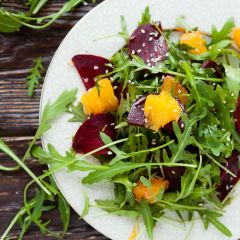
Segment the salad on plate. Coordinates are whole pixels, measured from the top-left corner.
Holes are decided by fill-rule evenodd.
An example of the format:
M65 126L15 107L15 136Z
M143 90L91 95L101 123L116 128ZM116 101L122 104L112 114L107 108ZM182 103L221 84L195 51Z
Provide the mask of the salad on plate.
M224 213L225 206L230 203L234 195L233 193L240 176L239 166L240 154L240 71L239 67L240 51L240 29L235 26L234 18L230 18L219 31L214 25L211 34L189 26L183 17L178 18L176 28L164 29L160 22L152 22L148 7L146 9L139 24L132 34L128 33L124 17L121 18L123 31L118 34L126 40L126 44L109 59L94 55L82 54L74 56L72 61L77 70L86 89L77 106L72 106L69 112L75 116L70 120L81 122L72 142L72 152L83 154L82 157L92 155L102 163L81 180L83 184L92 184L107 180L114 184L114 199L96 199L96 206L112 214L134 218L142 217L149 239L153 239L153 229L157 221L171 212L181 221L190 221L194 218L200 218L206 230L210 223L228 237L232 235L229 229L219 219ZM136 239L136 232L128 239Z

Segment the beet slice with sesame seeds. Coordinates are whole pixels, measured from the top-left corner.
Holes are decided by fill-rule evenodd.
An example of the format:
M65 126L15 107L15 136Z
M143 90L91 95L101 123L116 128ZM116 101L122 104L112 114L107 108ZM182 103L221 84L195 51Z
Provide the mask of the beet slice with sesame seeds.
M128 124L136 126L140 126L144 127L146 125L144 113L144 107L147 96L147 95L144 96L135 101L131 107L130 111L128 115L127 120ZM165 129L169 134L173 133L173 129L172 122L171 122L166 125L165 125L163 129ZM184 129L184 123L180 117L178 124L182 132ZM178 102L180 107L182 108L183 112L186 112L184 106L180 101L179 99L175 98Z
M240 133L240 98L239 96L237 103L236 109L234 113L235 125L237 132Z
M130 55L136 55L141 58L142 58L145 63L145 64L154 65L157 63L164 61L167 57L168 49L167 44L163 37L159 32L155 25L150 24L147 24L140 26L134 31L129 40L128 49L129 56ZM158 25L159 29L162 30L161 23L160 22L155 24Z
M85 54L81 54L73 57L72 60L81 78L86 89L87 90L95 86L95 78L100 75L104 74L108 71L112 71L112 67L106 66L106 64L110 64L109 60L99 56Z
M223 72L223 71L220 65L219 65L214 61L210 60L206 60L206 62L205 60L201 66L201 68L211 68L215 70L214 74L217 76L215 77L222 78Z
M219 192L218 197L220 200L224 200L224 199L228 194L237 182L239 181L240 177L239 161L240 157L240 153L236 151L234 151L231 156L231 157L228 158L225 167L237 176L237 178L232 177L230 174L223 170L222 169L220 177L221 181L221 182L219 186L217 188L218 194Z
M134 102L131 108L127 118L128 124L136 126L145 126L146 122L145 124L144 107L146 99L147 96L143 96Z
M116 131L114 127L115 120L114 116L109 113L105 114L101 114L94 116L89 119L86 120L79 128L77 132L74 137L72 147L76 152L80 153L84 153L84 154L94 150L104 145L105 145L102 140L100 136L100 132L104 132L107 135L113 140L115 140L117 135ZM97 152L96 155L110 155L107 153L111 150L107 148Z

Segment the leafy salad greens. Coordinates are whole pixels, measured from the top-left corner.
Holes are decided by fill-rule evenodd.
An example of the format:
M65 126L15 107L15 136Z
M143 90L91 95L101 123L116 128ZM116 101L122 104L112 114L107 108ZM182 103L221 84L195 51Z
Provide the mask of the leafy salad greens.
M232 193L240 176L239 165L240 137L240 103L239 98L240 82L239 61L240 33L232 18L227 21L220 31L213 27L211 33L205 33L198 29L189 27L183 18L178 18L178 26L173 29L164 29L159 22L152 22L148 6L136 30L130 36L124 18L121 19L123 28L119 35L126 40L126 45L109 60L95 55L75 55L72 60L79 73L87 91L81 98L80 103L74 105L76 90L64 91L54 103L49 103L44 109L39 128L22 161L1 141L0 149L15 160L19 166L11 169L1 166L1 170L9 171L22 167L33 179L26 187L24 193L24 206L12 221L1 239L5 239L15 223L19 221L22 227L21 239L32 222L38 225L42 232L57 237L63 236L52 232L41 221L42 212L54 206L45 205L45 201L53 202L54 198L58 198L61 217L65 233L69 222L69 208L51 178L52 174L65 166L71 171L91 171L82 181L83 184L92 184L103 181L111 181L114 185L114 199L97 199L95 207L101 208L112 214L134 218L142 217L149 239L153 239L153 229L158 221L167 217L168 211L174 212L181 222L190 221L198 216L207 230L210 223L227 236L232 236L231 231L219 219L224 213L224 207L230 203ZM73 139L72 147L63 157L53 146L49 144L47 152L34 144L51 126L52 119L65 112L72 114L71 122L82 122ZM50 169L37 178L24 163L31 155L44 164L50 164ZM35 182L39 188L34 199L29 200L27 196L28 190ZM101 165L91 164L87 159L91 154L100 160ZM90 206L88 199L85 195L85 206L82 216L86 215Z

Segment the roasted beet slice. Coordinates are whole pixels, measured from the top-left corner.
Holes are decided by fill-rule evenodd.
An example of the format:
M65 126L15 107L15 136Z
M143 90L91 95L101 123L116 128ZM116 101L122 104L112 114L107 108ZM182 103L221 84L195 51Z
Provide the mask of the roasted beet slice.
M155 65L160 62L164 61L167 57L168 49L167 44L166 42L157 29L155 25L147 24L146 24L139 27L134 31L129 40L128 49L129 56L130 55L136 55L143 59L143 61L147 64ZM161 23L157 23L157 24L161 30Z
M100 132L104 132L106 134L111 137L112 141L116 139L116 131L114 127L115 122L115 118L110 114L108 113L106 114L100 114L92 117L84 122L79 128L77 132L74 137L72 146L75 151L79 153L87 153L96 149L104 145L99 134ZM96 155L110 155L113 153L109 154L110 149L104 149L102 150L97 152Z
M214 61L210 60L206 60L206 62L205 60L201 66L201 68L211 68L215 70L215 73L216 77L221 78L222 78L223 72L220 65L219 65Z
M181 187L181 178L184 174L186 170L186 168L184 167L163 167L163 171L165 176L165 179L169 181L169 191L180 191Z
M145 120L144 111L144 107L147 96L147 95L140 98L134 102L131 108L127 119L128 123L128 124L136 126L142 126L144 127L146 123ZM169 134L173 132L173 129L172 122L169 122L164 128ZM180 118L178 122L178 124L181 130L183 131L184 129L184 124L181 118ZM183 104L177 99L178 102L183 111L184 113L185 111L185 109Z
M144 110L144 106L146 99L147 96L143 96L134 102L130 110L127 120L130 125L139 126L145 126L146 122L145 121Z
M239 134L240 132L240 98L238 98L236 109L234 113L235 125L236 129L238 132Z
M225 167L237 176L237 178L232 177L230 174L223 170L221 173L221 178L220 176L221 181L220 185L217 188L217 192L218 190L219 194L218 196L220 200L223 200L231 190L238 181L240 178L240 172L239 165L240 153L236 151L234 151L232 155L232 156L227 159L227 162Z
M81 54L82 55L77 55L72 58L72 60L81 78L86 89L87 90L95 86L95 78L100 75L112 70L112 68L108 66L105 65L107 64L111 64L109 60L102 57L93 55Z

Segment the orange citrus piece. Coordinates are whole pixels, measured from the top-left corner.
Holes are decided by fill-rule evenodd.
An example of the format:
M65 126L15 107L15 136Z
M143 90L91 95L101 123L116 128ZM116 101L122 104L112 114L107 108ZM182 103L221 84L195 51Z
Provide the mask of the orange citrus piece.
M168 76L167 75L164 79L162 86L162 90L166 91L172 94L172 96L176 97L185 105L187 104L188 98L187 96L188 92L186 88L181 85L180 83L176 82L174 77Z
M163 91L158 95L154 95L152 94L147 96L144 107L144 114L146 118L146 126L155 131L157 131L161 128L165 126L167 124L172 121L178 121L180 117L182 110L178 103L176 99L174 99L168 91Z
M169 183L168 181L163 179L164 178L152 178L151 181L151 187L148 187L143 184L139 179L136 184L137 184L133 189L133 193L137 202L141 202L142 198L143 199L152 204L156 202L157 199L156 199L161 188L165 189L164 190L168 189L169 185Z
M181 36L180 40L180 44L184 44L189 46L195 49L189 50L189 53L196 55L202 54L203 53L207 51L206 42L206 41L203 37L202 33L199 31L195 31L191 32L185 33Z
M110 80L106 78L98 81L99 91L98 93L97 87L94 87L90 89L85 93L83 95L81 99L81 101L83 105L84 112L88 115L95 115L103 113L112 112L117 110L118 106L118 100L116 96L114 95L114 91Z
M236 28L235 27L232 31L232 38L237 46L238 47L240 48L240 27Z

